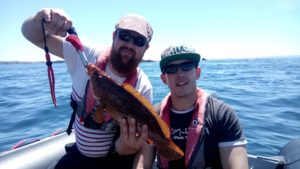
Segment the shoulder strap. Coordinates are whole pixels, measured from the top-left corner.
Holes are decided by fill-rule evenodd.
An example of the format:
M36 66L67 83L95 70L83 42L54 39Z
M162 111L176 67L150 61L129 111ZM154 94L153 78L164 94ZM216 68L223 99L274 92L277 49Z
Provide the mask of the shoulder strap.
M205 167L205 153L204 155L205 149L205 136L207 132L206 123L206 119L208 115L211 110L211 107L212 97L215 97L210 95L207 98L207 102L206 107L205 114L204 118L205 117L202 130L202 135L200 139L195 148L195 150L199 150L193 153L191 160L188 167L189 168L201 169Z
M68 127L66 131L68 135L70 135L72 131L72 127L75 120L75 117L78 105L76 101L72 98L72 95L71 98L70 104L73 110L69 123Z
M78 103L74 100L72 96L71 95L71 99L70 104L73 110L69 123L68 127L66 131L68 135L70 135L72 131L73 124L75 120L76 114L78 107ZM85 89L85 94L86 95L89 84L89 80L88 79ZM84 95L85 100L84 98L84 104L85 106L86 98Z

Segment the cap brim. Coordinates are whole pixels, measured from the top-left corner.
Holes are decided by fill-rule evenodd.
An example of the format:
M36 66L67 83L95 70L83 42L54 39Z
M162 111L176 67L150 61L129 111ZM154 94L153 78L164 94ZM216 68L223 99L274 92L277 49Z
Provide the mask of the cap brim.
M165 58L160 61L160 67L161 69L165 66L174 61L179 60L191 60L197 63L198 64L200 60L200 55L196 53L188 53L183 54L180 54L169 56Z
M133 31L141 35L147 39L148 37L147 38L147 33L146 32L141 29L143 28L133 25L123 25L118 27L120 28L118 29L130 30L128 31Z

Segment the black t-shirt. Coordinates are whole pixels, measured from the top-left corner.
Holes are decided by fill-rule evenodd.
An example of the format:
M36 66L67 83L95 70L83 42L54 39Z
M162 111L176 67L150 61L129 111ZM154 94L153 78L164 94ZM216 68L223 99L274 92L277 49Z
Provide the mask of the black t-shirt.
M219 153L219 143L227 142L227 143L245 139L239 120L234 110L230 107L221 101L215 98L209 97L207 105L207 110L205 116L205 124L204 122L205 130L204 151L205 161L206 167L210 167L213 169L218 169L222 168L221 165ZM193 111L182 114L175 113L171 111L171 135L173 142L185 151L187 135L188 133L188 127L191 121ZM169 168L175 169L176 168L185 168L184 161L184 157L179 160L169 162Z
M171 126L171 138L174 143L181 148L182 151L185 152L186 146L186 142L188 134L188 130L189 126L194 110L193 108L192 110L182 113L177 113L171 110L170 115L170 117L171 121L170 120ZM179 168L184 168L185 164L184 157L181 158L181 159L169 162L169 168L175 169L176 168L181 169Z

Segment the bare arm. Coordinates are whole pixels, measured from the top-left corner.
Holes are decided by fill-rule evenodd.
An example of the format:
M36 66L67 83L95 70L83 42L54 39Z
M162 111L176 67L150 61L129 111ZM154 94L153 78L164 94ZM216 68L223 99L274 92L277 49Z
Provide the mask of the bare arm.
M43 49L44 47L44 39L42 29L42 19L46 20L45 21L44 26L46 33L46 40L49 51L51 53L61 58L65 58L63 56L63 49L62 42L63 44L63 39L67 34L67 30L72 26L72 22L69 18L62 10L46 8L40 11L36 14L35 15L30 17L26 20L24 22L22 26L22 32L24 37L31 42L37 46Z
M247 169L249 168L247 156L247 152L245 146L235 146L233 147L226 147L220 148L220 152L221 162L224 169Z

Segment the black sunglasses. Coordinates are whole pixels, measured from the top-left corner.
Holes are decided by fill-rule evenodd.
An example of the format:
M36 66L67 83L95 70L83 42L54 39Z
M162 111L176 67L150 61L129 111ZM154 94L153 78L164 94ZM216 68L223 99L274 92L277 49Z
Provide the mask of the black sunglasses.
M184 63L176 64L171 64L163 67L162 72L163 73L171 74L175 74L178 70L179 66L181 70L186 71L192 70L193 68L197 67L196 63L194 62L182 62Z
M141 36L132 36L129 31L119 29L118 32L118 38L122 40L122 41L129 42L132 38L133 40L134 45L139 46L137 47L141 47L145 46L146 42L147 44L147 39L145 37Z

